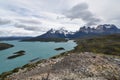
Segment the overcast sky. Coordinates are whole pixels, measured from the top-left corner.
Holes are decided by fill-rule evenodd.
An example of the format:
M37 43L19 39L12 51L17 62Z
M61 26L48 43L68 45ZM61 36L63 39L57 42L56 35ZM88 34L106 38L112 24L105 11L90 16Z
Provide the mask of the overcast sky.
M110 24L114 24L118 26L119 28L120 24L120 8L119 10L120 4L120 0L0 0L0 36L36 36L44 33L50 29L53 28L58 29L62 27L66 27L64 28L71 31L75 31L77 30L82 26L87 25L85 26L90 26L92 27L101 24L106 24L104 23Z

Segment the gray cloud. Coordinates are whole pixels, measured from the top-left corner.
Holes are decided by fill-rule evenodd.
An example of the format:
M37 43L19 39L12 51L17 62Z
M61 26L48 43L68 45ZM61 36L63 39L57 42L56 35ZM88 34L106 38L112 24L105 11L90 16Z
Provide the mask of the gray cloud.
M17 28L23 28L24 30L33 31L37 31L44 32L45 30L46 29L39 26L41 25L31 25L19 23L16 23L14 26Z
M26 8L21 6L20 8L18 5L12 5L10 4L8 5L4 8L10 11L19 15L26 16L30 16L32 12L31 9Z
M88 10L88 4L84 3L79 3L81 4L78 4L74 6L68 11L65 13L65 16L71 19L71 20L76 19L81 19L86 22L86 25L89 26L94 25L100 22L101 20L97 17L91 12Z
M22 23L35 24L41 24L41 22L37 20L32 19L28 20L24 19L17 19L18 21Z
M20 28L24 28L26 30L34 31L38 31L40 29L37 27L28 25L19 23L17 23L16 22L15 27Z
M20 30L19 28L17 29L0 29L0 35L3 36L35 36L37 34L33 34L35 33L30 31L24 30Z
M11 23L11 21L6 19L0 18L0 25L5 25Z

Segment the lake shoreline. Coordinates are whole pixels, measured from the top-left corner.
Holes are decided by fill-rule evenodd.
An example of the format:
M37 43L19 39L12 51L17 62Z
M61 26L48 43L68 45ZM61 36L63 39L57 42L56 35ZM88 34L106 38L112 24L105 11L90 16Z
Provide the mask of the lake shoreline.
M71 40L66 43L66 42L64 42L62 43L62 42L58 43L57 44L63 44L66 45L67 43L70 43L71 44L71 42L72 42L72 45L74 43L74 47L72 48L71 46L71 49L73 49L77 44L73 40L72 41ZM55 48L57 48L57 47L54 47L53 50L57 52L57 54L55 54L55 55L58 55L58 53L61 54L60 52L62 52L62 53L66 51L56 51L56 50L54 50ZM33 60L36 59L37 57L35 58L35 57L32 58L28 60L29 62L28 63L30 63L31 62L31 60ZM53 42L47 42L47 43L52 44L53 43L56 44L56 43ZM36 42L32 44L36 44L40 42ZM69 49L65 49L67 52ZM36 61L32 61L32 63L36 62ZM50 58L54 56L48 57ZM9 72L9 71L6 71L6 72ZM59 46L60 48L61 46ZM5 73L4 71L3 73ZM45 58L48 59L48 58ZM16 69L16 68L13 68ZM21 49L21 50L23 50ZM1 74L3 74L1 73ZM20 43L21 43L21 42ZM31 43L31 42L30 42ZM11 53L12 54L12 53ZM54 54L53 54L54 55ZM24 65L23 65L24 66ZM12 69L13 70L13 69ZM11 71L11 70L10 70Z
M12 70L5 72L4 71L1 75L0 73L0 80L2 75L3 77L5 74L6 77L15 73L19 72L20 68L21 69L29 68L27 69L34 67L38 64L43 63L50 60L51 61L53 59L58 59L56 58L60 59L58 58L63 57L69 55L69 52L73 51L75 49L68 51L67 51L59 54L51 57L47 59L43 59L36 62L30 62L26 64L21 67L18 67Z
M8 49L14 47L14 45L5 43L0 43L0 50L3 50Z

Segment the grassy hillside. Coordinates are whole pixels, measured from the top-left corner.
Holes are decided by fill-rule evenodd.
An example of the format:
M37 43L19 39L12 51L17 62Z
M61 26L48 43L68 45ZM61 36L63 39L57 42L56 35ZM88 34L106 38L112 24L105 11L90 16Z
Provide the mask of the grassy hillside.
M76 48L72 51L75 52L88 52L101 53L111 55L115 55L120 56L120 34L114 34L116 35L112 35L106 36L98 37L86 39L77 39L76 41L78 45L79 46L75 47Z

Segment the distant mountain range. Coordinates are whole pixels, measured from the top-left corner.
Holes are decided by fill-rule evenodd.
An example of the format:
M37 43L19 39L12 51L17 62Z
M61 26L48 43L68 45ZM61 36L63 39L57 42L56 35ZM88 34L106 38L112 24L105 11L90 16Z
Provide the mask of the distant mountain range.
M116 25L110 24L105 24L103 25L99 25L95 28L88 27L84 26L79 29L79 31L76 31L73 36L68 36L71 38L80 38L87 37L98 36L105 35L116 34L120 33L120 29L115 26Z
M30 41L43 41L48 39L48 40L52 41L54 39L67 39L65 38L69 39L84 38L90 37L97 36L105 35L116 34L120 33L120 29L115 26L116 25L110 24L102 24L104 25L99 25L95 28L88 27L84 26L79 29L78 31L74 32L70 32L64 29L65 28L58 29L60 30L51 29L44 34L41 35L30 39L25 40L28 41L26 40Z
M4 40L8 41L6 40L20 40L34 38L32 37L26 37L14 36L10 36L8 37L0 37L0 41Z
M116 26L113 24L102 24L104 25L99 25L95 28L88 27L84 26L79 29L79 30L75 32L71 32L67 30L63 29L65 28L58 29L60 30L51 29L44 34L41 35L36 37L1 37L0 40L15 40L30 41L66 41L66 39L72 39L81 38L85 38L97 36L108 35L112 34L116 34L120 33L120 29Z

